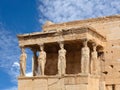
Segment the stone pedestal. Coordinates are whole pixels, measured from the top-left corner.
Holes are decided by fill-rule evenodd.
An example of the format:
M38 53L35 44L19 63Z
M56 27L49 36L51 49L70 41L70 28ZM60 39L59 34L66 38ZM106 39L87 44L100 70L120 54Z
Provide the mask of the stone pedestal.
M33 77L19 77L18 80L18 90L99 90L99 78L94 76L86 75L67 75L63 76L49 76Z

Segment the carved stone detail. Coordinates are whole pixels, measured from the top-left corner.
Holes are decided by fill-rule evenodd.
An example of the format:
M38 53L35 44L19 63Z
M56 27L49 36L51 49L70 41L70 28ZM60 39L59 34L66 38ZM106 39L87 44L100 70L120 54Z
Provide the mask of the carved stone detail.
M20 57L20 76L25 76L26 72L26 60L27 56L23 47L21 47L21 51L22 53Z
M93 44L93 50L91 54L91 74L98 74L99 68L99 62L97 56L96 46L97 45Z
M87 45L87 41L86 39L83 43L83 47L84 46L81 51L82 55L81 56L81 72L84 74L88 74L89 73L89 69L90 55L90 50L88 46Z
M61 43L58 45L60 46L60 50L58 52L59 56L58 54L58 74L60 75L64 75L66 72L66 50L64 49L64 45L65 44Z
M46 52L44 51L44 47L42 43L40 46L40 50L38 60L38 64L39 74L39 76L41 71L41 75L44 75L45 66L46 60Z

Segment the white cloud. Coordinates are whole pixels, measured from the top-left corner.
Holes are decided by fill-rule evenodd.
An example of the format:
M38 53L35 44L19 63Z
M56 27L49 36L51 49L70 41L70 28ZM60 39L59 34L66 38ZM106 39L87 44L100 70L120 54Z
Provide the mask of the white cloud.
M20 66L18 62L15 61L12 66L14 67L15 66Z
M16 86L12 87L11 87L7 89L3 89L6 90L18 90L18 87Z
M3 25L2 24L1 22L0 27L0 68L2 68L5 72L9 74L11 78L11 81L17 85L17 78L19 75L20 68L19 65L20 67L19 63L20 51L18 44L18 41L16 36L17 35L5 29ZM31 54L33 53L30 53L30 50L26 50L26 53L28 53L27 64L27 72L31 71L31 67L33 66L30 66L31 64L30 60L32 55Z
M19 63L15 61L16 62L13 62L12 66L11 66L9 74L12 78L11 77L11 81L17 84L17 78L19 75L19 70L20 72L19 67L20 69L19 65L20 67Z
M10 76L12 83L13 83L17 85L17 78L19 75L20 68L19 65L20 67L19 63L20 51L18 44L18 41L15 33L14 32L10 32L10 31L5 29L2 23L0 23L0 68L2 68L9 76L10 74ZM32 70L30 69L30 65L27 65L27 71L28 71ZM32 54L29 54L28 58L29 59L30 59L29 56ZM29 62L26 63L29 64Z
M32 72L29 72L25 74L27 75L25 76L29 77L33 76Z
M20 54L18 46L17 41L16 35L15 35L4 28L2 24L0 24L0 67L4 69L3 70L7 72L11 77L11 80L15 81L17 80L16 78L19 73L18 70L19 72L19 66L18 68L17 63L19 59L19 54Z
M69 21L82 19L95 17L102 16L117 14L120 14L120 0L108 0L110 1L106 0L39 0L39 4L38 11L39 9L39 14L40 20L39 18L40 23L44 23L46 20L50 20L54 22L64 22Z

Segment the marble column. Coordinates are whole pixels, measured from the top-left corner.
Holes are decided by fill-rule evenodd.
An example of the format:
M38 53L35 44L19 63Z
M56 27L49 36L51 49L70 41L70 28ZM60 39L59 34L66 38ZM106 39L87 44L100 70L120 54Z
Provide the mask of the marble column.
M89 67L90 63L89 65L90 59L90 50L88 46L87 45L87 40L84 40L83 43L83 47L81 51L81 73L84 74L88 74L89 72L89 70L90 68L89 69L90 65Z
M38 58L38 63L39 75L42 74L40 75L44 75L45 66L46 60L46 52L44 50L44 45L42 44L40 44L40 50Z
M64 75L66 72L66 49L65 51L63 42L61 42L59 43L60 49L58 52L58 74L60 75Z
M32 49L33 53L32 64L32 66L33 70L32 68L33 74L33 76L37 76L38 74L38 61L37 50Z
M20 62L20 76L25 76L26 74L26 65L27 53L26 55L24 47L21 47L21 51Z

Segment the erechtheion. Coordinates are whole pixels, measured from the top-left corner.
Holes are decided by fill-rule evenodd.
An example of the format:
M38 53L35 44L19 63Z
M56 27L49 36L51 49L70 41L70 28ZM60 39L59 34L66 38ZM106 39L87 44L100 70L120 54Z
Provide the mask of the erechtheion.
M120 15L113 15L115 16L111 16L95 18L91 19L75 21L60 23L55 23L48 21L44 24L42 28L42 32L37 32L26 34L17 35L19 41L19 45L21 49L22 52L20 58L20 75L18 78L18 90L120 90ZM33 76L29 77L26 76L26 61L27 55L25 51L26 47L33 51L33 61L32 65L33 69Z

